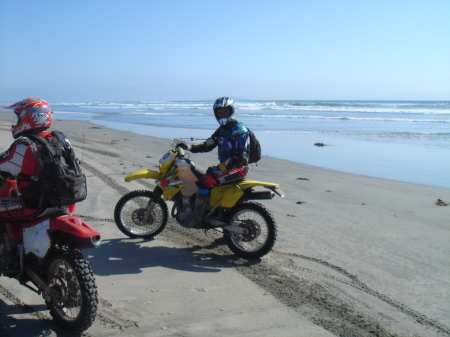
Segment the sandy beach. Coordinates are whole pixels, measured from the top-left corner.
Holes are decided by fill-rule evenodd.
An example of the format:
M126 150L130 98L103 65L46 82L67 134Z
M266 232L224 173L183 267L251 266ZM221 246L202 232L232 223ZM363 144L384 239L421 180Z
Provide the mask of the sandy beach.
M226 245L214 241L221 237L216 233L184 229L171 219L166 229L153 240L129 239L118 230L113 220L113 208L122 195L132 190L153 188L153 181L138 180L127 184L123 179L128 173L145 168L154 169L159 159L169 149L169 139L179 135L169 133L166 139L145 136L110 129L83 121L54 120L53 129L63 131L74 146L88 180L88 199L78 205L75 214L83 218L102 233L103 245L99 249L82 251L90 262L96 277L100 301L97 319L85 336L450 336L450 206L439 206L435 204L438 199L450 204L450 189L445 189L366 177L265 157L257 165L251 165L249 179L278 183L286 194L286 198L260 201L273 213L278 225L278 239L271 253L259 260L249 261L235 257ZM0 336L68 336L52 323L42 298L13 280L2 277L0 281ZM0 112L0 148L5 151L12 142L10 126L15 118L12 114ZM217 161L215 152L206 154L190 154L197 166L205 169Z

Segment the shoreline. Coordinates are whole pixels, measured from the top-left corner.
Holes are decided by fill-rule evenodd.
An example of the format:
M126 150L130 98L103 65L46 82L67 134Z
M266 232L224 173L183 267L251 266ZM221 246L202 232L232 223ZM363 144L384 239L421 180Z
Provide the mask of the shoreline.
M450 331L450 305L448 301L450 258L450 206L442 207L435 204L437 198L450 203L450 189L380 179L326 169L265 156L258 165L251 165L249 179L278 183L287 197L261 201L272 213L278 224L278 238L273 251L259 261L247 262L235 258L226 247L214 244L214 233L184 229L171 221L167 229L153 240L135 240L125 237L116 227L113 220L114 206L121 196L131 190L148 189L153 181L141 180L124 183L124 177L134 171L154 168L169 148L169 140L104 127L90 122L56 119L52 128L64 132L74 146L88 180L88 199L78 205L75 214L87 217L89 223L102 232L104 243L99 249L82 251L90 262L97 280L100 299L99 316L87 333L94 335L133 335L134 329L157 336L207 336L216 335L239 336L307 336L364 335L376 331L379 336L400 335L442 336L442 332ZM40 308L43 299L32 300L29 289L15 285L14 280L2 280L2 285L26 303ZM0 122L0 146L5 151L13 141L10 131L13 115L7 115ZM191 154L191 158L200 169L217 163L216 152ZM12 316L19 321L18 327L27 326L23 315L10 313L9 306L4 306L1 317L6 320ZM41 324L50 330L49 323L33 316L28 322ZM102 317L109 317L122 328L114 328Z
M334 134L285 133L253 130L261 143L263 158L273 158L339 172L345 172L363 176L427 186L450 189L450 148L448 143L432 140L425 141L418 139L403 139L375 138ZM114 130L127 131L140 135L166 139L177 138L182 138L189 142L194 134L194 143L209 137L213 130L205 129L190 129L186 128L137 124L91 119L69 119L65 116L53 120L68 121L83 121ZM314 145L319 142L325 145L321 147ZM8 115L13 115L9 112L1 111Z
M268 157L340 172L344 172L368 177L450 189L450 160L446 160L446 156L442 155L440 147L418 144L411 148L410 144L392 144L383 142L343 138L336 135L283 134L260 131L254 131L261 143L263 158ZM165 136L169 134L178 138L190 139L193 133L192 129L131 124L99 120L87 121L115 130L127 131L146 136L170 139ZM202 129L194 129L196 137L207 139L213 131ZM313 146L317 142L326 144L322 147ZM405 163L415 163L407 168Z
M286 139L279 140L263 138L267 132L255 131L256 134L262 143L263 151L261 161L256 165L263 165L265 160L277 160L295 165L301 165L313 170L327 170L341 174L347 174L382 180L388 182L395 182L447 190L450 192L450 168L448 171L448 187L435 184L428 184L421 182L417 182L374 175L370 172L364 173L358 173L358 170L354 171L347 169L337 169L318 164L297 161L290 157L283 155L283 151L277 151L283 147L283 143ZM94 128L99 125L111 131L121 131L130 133L134 135L148 137L153 139L166 140L167 145L171 141L169 140L176 137L190 142L192 132L191 129L144 125L96 120L86 120L54 119L52 129L57 129L57 124L77 123L81 124L92 125L88 128ZM343 142L342 147L338 153L331 153L336 144L332 144L325 142L323 147L316 147L313 142L318 139L325 140L336 138L337 136L310 135L306 137L302 135L300 136L308 139L302 141L302 145L308 156L313 156L312 153L316 153L328 151L325 155L321 153L319 162L329 161L345 152L351 151L349 147L350 144L354 146L354 142ZM195 129L195 133L200 138L196 138L191 142L194 143L199 139L207 139L211 134L211 130L201 129ZM9 112L4 110L0 110L0 120L4 121L9 120L14 123L14 116ZM210 153L204 153L199 155L215 156L215 149ZM217 159L213 157L212 162L206 162L207 166L212 165ZM360 154L366 150L358 149ZM357 165L356 161L348 165ZM395 168L398 168L399 163L395 163ZM375 166L372 170L377 170ZM69 126L68 130L72 131ZM166 136L170 133L170 137ZM254 163L251 167L255 167Z

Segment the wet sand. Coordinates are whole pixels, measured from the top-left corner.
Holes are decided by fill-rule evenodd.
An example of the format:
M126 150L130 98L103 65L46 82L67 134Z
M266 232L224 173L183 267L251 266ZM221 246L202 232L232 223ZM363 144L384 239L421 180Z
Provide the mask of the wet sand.
M279 183L287 197L261 201L273 214L278 224L278 239L272 252L261 260L248 261L235 257L227 247L215 242L220 234L184 229L171 220L166 229L152 241L129 239L117 229L112 219L114 206L121 196L131 190L151 188L153 181L124 182L124 176L133 171L146 168L154 169L159 159L169 148L169 139L178 135L167 134L167 139L151 137L113 130L86 122L55 120L54 128L66 133L83 163L83 168L88 180L88 199L78 205L75 213L85 219L102 233L104 244L100 249L84 251L96 275L100 300L98 317L85 336L340 336L450 336L450 234L450 207L435 205L438 199L450 203L450 190L354 175L266 157L251 167L249 179ZM42 298L12 280L1 277L0 282L0 331L6 336L66 336L51 323ZM10 127L13 117L7 114L0 113L1 149L6 150L12 141ZM215 153L190 155L197 166L204 169L217 162Z

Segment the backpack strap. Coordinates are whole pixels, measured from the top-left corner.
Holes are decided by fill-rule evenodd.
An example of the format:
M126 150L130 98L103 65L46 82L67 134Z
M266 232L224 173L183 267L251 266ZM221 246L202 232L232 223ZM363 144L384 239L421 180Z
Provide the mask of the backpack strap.
M30 148L38 164L36 168L35 174L32 176L30 176L29 181L37 181L38 179L38 173L43 170L43 164L40 155L38 154L37 147L36 143L42 144L42 145L48 142L46 138L39 135L27 135L27 137L26 137L28 141L31 146ZM45 151L45 146L42 146L43 151Z
M56 137L63 145L63 147L65 150L70 149L70 145L66 139L65 135L61 132L57 131L52 131L51 133L53 137Z
M27 135L27 138L31 138L30 139L41 144L44 144L48 142L48 140L44 137L43 136L30 134L31 135Z
M21 137L17 139L12 143L15 145L30 145L34 143L29 139L30 138L25 137Z
M64 154L65 150L70 149L70 145L65 141L65 137L63 133L62 132L52 131L51 133L52 137L53 138L49 139L39 135L29 135L30 138L38 142L43 145L44 145L43 148L45 148L47 143L52 142L59 141L62 145L63 152Z

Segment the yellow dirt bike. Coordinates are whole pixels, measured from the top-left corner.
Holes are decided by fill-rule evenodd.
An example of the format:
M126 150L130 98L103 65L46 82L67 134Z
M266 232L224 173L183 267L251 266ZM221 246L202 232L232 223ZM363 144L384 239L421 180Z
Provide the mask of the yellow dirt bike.
M159 234L166 226L168 219L168 207L166 201L174 201L171 216L176 219L179 224L185 227L179 215L192 213L197 192L196 181L205 174L196 168L183 149L177 146L181 141L175 138L171 142L171 148L159 161L159 171L151 170L142 170L131 173L124 178L128 182L138 179L154 179L157 183L153 191L145 190L135 190L123 196L116 205L114 213L115 222L120 230L126 235L133 238L151 238ZM277 234L276 223L271 213L261 204L250 200L272 199L276 194L285 197L278 184L258 181L244 180L219 186L212 189L210 202L202 221L195 229L213 229L223 233L225 241L230 249L238 256L246 258L259 258L270 252L275 242ZM270 190L255 190L256 187L263 187Z

